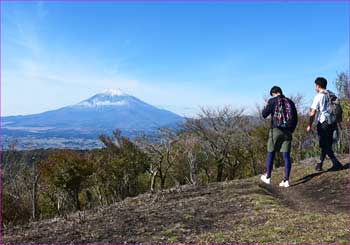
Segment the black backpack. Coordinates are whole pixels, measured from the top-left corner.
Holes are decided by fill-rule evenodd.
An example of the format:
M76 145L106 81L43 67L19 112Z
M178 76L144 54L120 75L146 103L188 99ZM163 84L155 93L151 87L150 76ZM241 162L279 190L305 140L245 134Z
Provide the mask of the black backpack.
M328 124L339 123L341 123L342 122L343 112L340 102L339 98L332 92L328 90L326 90L323 92L326 96L327 100L327 107L326 120Z

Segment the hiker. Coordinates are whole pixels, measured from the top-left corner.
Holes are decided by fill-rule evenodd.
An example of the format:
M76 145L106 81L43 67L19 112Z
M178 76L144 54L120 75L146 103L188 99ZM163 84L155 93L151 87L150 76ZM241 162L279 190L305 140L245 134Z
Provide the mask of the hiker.
M290 156L292 139L292 135L296 127L298 121L298 117L296 108L294 102L288 98L284 96L281 88L277 86L273 86L270 91L271 99L269 99L267 103L262 112L262 116L266 118L271 114L271 125L269 131L269 136L267 144L267 152L268 150L266 166L267 168L267 173L261 176L261 180L269 185L271 182L271 175L273 167L273 163L275 156L275 152L282 152L285 163L285 171L284 178L279 185L281 187L289 187L289 178L291 170L291 158Z
M310 116L309 123L307 128L307 132L312 132L312 125L316 117L317 126L317 130L319 141L319 145L321 149L320 162L316 164L315 171L322 171L323 163L327 154L331 160L333 165L328 171L334 171L341 170L343 167L341 163L336 158L332 149L333 141L333 135L336 130L337 132L337 122L341 121L342 111L338 100L334 93L328 90L327 89L327 80L322 77L318 77L315 81L315 89L317 94L314 98L310 111L309 116Z

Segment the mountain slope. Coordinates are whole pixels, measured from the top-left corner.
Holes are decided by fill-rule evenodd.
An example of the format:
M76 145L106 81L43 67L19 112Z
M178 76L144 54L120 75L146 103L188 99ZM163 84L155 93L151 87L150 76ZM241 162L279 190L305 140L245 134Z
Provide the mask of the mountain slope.
M158 127L168 124L174 123L182 120L182 118L174 113L154 107L132 96L123 93L117 90L110 90L103 93L97 94L88 99L81 102L75 105L65 107L55 110L33 115L4 117L3 122L5 128L12 127L49 127L75 129L84 128L96 129L100 128L105 129L112 129L116 128L129 129L140 129Z
M134 198L130 198L110 206L73 214L66 217L32 223L26 226L8 229L4 231L4 243L162 243L350 243L349 224L349 169L340 171L316 173L313 170L315 159L309 159L301 163L295 165L292 171L292 185L289 189L277 187L284 170L280 168L273 173L273 185L268 185L260 183L259 176L243 180L215 183L200 187L184 186L151 194L144 194ZM349 167L350 160L348 156L340 159ZM326 166L330 166L329 161Z
M96 139L100 133L109 134L114 130L118 128L127 136L132 137L136 132L145 131L153 131L160 127L175 127L178 123L183 121L184 119L178 115L169 111L157 108L144 102L133 96L126 94L119 90L109 90L95 95L75 105L64 107L59 109L31 115L3 117L2 122L3 135L15 138L25 137L38 138L50 138L50 137L75 139L79 138L88 139Z

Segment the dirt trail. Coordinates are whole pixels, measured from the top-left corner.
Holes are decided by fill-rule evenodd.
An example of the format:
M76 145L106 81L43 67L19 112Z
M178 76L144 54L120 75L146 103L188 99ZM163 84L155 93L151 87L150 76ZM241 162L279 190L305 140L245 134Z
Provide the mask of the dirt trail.
M333 232L342 235L329 235L330 239L336 236L348 242L348 230L341 230L345 221L349 219L346 213L349 209L350 199L349 169L336 172L328 172L316 173L313 169L313 161L293 165L292 176L292 186L288 188L279 188L278 184L283 174L283 169L277 169L273 174L272 185L262 184L258 176L248 179L216 183L212 183L207 186L183 186L159 192L152 194L148 193L116 203L110 206L76 213L55 219L33 222L25 226L9 228L4 231L4 243L69 243L73 244L90 243L230 243L240 242L245 243L264 241L275 242L285 242L286 234L278 236L271 232L271 240L266 240L267 234L275 226L272 222L285 221L286 215L291 215L290 219L284 224L278 223L279 227L283 226L290 227L289 220L297 222L293 227L304 226L297 229L315 229L303 239L297 230L289 235L291 239L299 239L306 243L321 243L326 240L319 240L319 233ZM308 225L303 223L310 222L304 216L308 213L317 214L315 222ZM333 224L334 228L317 226L323 223L323 215L327 221L334 220ZM340 159L349 166L350 162L349 158ZM339 217L334 215L341 215L342 220L339 224ZM266 231L260 231L266 227Z
M329 171L317 172L313 171L313 165L309 164L308 172L304 173L305 169L303 166L296 166L296 169L292 169L292 174L296 175L296 180L292 181L290 188L282 188L278 187L278 182L271 185L260 183L259 186L264 189L273 196L281 200L286 205L295 210L300 211L326 213L331 213L335 214L340 213L349 213L350 207L349 208L350 198L350 177L349 173L350 163L350 158L340 158L344 164L344 169L336 172L327 172ZM280 179L283 177L280 173Z

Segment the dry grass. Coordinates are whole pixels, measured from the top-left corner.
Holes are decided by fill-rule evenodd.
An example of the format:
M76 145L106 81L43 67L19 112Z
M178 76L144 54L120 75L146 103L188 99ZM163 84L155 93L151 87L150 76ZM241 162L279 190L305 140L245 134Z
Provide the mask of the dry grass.
M31 223L25 226L12 228L4 231L4 243L147 243L324 243L336 243L343 244L350 243L349 222L349 170L316 174L313 169L313 164L311 160L294 166L292 174L293 187L281 189L278 185L283 173L283 169L278 169L274 172L272 185L261 184L258 177L248 179L217 183L201 187L185 186L152 194L146 194L124 200L111 206L73 214L67 217ZM349 159L341 159L348 163Z

